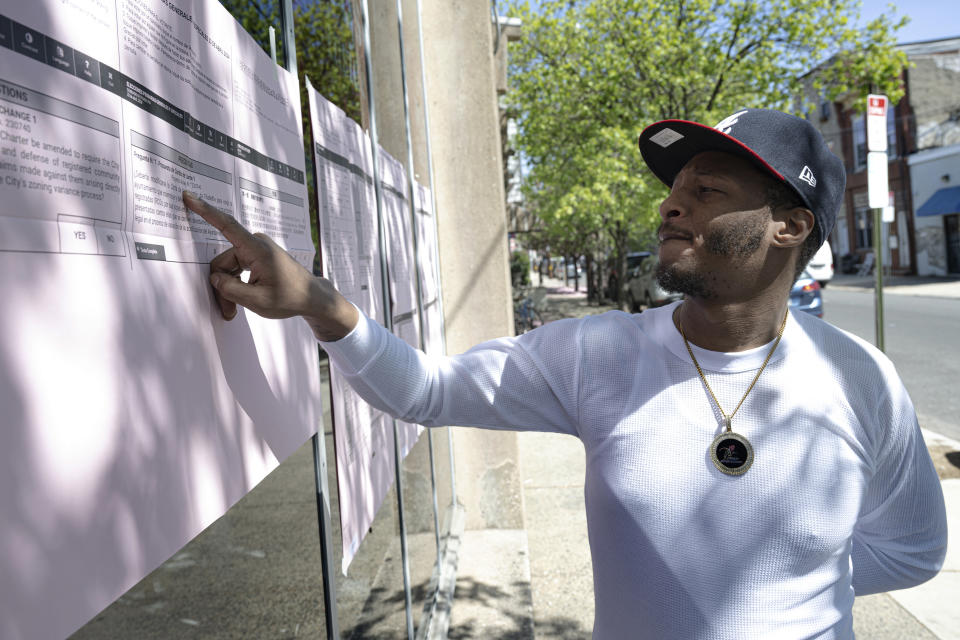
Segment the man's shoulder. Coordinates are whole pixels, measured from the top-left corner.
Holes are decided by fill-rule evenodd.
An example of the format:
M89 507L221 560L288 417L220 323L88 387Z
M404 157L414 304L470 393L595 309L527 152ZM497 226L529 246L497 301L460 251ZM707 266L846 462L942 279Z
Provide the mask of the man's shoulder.
M820 343L829 343L841 346L846 349L861 350L872 355L883 355L878 349L863 339L822 319L807 313L798 312L792 314L798 325L802 328L803 332L810 340L814 340Z
M803 338L807 341L805 348L823 360L829 361L842 369L871 369L885 377L891 375L896 376L895 367L886 355L875 346L862 338L805 312L792 314L801 328Z
M617 310L611 310L606 312L575 318L567 318L548 323L535 333L547 340L560 338L569 339L575 336L579 340L593 340L635 330L637 326L636 316Z
M584 318L584 323L581 329L581 337L585 353L598 352L613 352L620 356L634 352L644 344L652 340L664 309L652 309L639 314L632 314L617 310L614 310Z
M623 331L633 331L644 325L646 321L652 319L653 311L637 314L633 314L618 310L610 310L605 312L584 317L584 331L601 334L605 332L618 330Z
M548 323L541 328L523 335L523 343L529 350L539 352L560 350L569 354L577 353L579 358L607 363L627 358L646 357L661 349L666 329L673 325L670 320L671 307L650 309L640 314L632 314L617 310L613 310L578 318L569 318Z

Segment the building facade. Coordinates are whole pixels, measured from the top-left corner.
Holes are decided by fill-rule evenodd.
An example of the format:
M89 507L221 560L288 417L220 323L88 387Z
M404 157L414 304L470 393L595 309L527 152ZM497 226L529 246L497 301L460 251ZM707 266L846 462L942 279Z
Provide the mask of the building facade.
M960 37L902 46L913 64L907 73L914 106L913 121L916 127L910 132L917 148L907 157L909 167L912 199L914 203L914 217L917 273L921 275L960 275Z
M902 100L887 111L888 173L894 218L881 229L884 239L883 263L893 274L945 275L958 272L959 256L947 259L959 252L958 222L960 203L960 187L952 205L942 189L960 185L960 37L897 45L907 54L910 65L902 74L906 93ZM830 240L837 265L844 264L844 255L860 263L873 249L873 213L868 204L866 163L867 153L865 114L856 112L853 96L834 102L818 96L810 88L805 96L806 116L818 128L832 150L843 159L847 172L847 184L842 209ZM924 207L935 195L940 205Z

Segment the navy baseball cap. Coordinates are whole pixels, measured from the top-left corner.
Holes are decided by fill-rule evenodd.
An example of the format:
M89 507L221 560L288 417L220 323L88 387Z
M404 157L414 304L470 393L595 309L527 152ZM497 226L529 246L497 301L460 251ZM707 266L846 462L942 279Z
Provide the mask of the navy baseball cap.
M681 169L697 154L707 151L720 151L743 157L790 187L816 218L815 230L822 245L835 225L845 189L846 173L841 159L831 152L820 133L807 120L775 110L765 109L743 109L729 116L713 127L685 120L664 120L650 125L641 133L638 144L644 161L655 175L670 188Z

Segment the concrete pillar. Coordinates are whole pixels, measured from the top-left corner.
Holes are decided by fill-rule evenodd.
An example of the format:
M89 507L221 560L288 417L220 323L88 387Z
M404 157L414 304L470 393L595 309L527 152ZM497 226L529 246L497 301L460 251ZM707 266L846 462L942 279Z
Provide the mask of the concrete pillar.
M512 305L497 87L498 68L493 51L494 34L489 4L480 0L422 0L423 35L434 172L434 191L438 220L441 275L448 353L457 354L480 342L512 333ZM467 510L467 528L522 528L517 441L514 433L456 429L454 435L458 495ZM380 144L401 162L407 162L395 2L379 0L371 3L371 55ZM421 183L428 184L415 0L403 0L405 57L414 151L414 171Z

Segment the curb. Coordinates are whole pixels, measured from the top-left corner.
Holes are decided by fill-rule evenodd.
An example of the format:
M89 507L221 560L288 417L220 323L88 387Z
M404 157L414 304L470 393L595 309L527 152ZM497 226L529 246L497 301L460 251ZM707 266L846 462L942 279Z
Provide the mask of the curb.
M938 445L947 446L959 451L960 451L960 442L947 436L926 429L921 427L921 431L925 442L927 446Z

